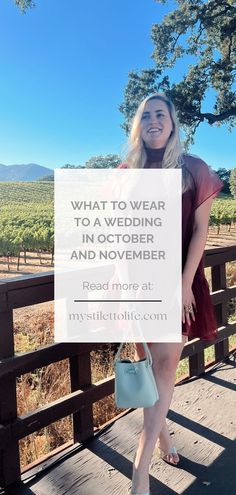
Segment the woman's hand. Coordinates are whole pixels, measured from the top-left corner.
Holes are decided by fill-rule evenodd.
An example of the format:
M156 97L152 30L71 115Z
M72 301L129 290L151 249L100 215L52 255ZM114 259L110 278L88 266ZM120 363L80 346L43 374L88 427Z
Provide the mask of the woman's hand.
M197 311L195 299L192 290L191 284L183 280L182 283L182 322L185 323L185 322L189 325L191 325L191 317L194 322L195 320L195 316L194 312Z

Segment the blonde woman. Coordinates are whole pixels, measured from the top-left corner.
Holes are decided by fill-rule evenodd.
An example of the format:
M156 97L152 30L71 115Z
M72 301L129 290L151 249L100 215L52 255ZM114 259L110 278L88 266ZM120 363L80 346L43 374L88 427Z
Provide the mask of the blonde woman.
M121 164L120 168L182 168L182 327L183 339L181 343L148 343L152 356L154 374L158 382L158 388L160 399L153 407L143 409L143 426L134 460L131 495L149 495L149 467L157 440L161 451L161 455L164 460L177 466L179 457L171 439L166 422L166 418L173 394L176 369L187 337L198 337L204 340L214 340L217 327L208 284L205 278L203 256L206 241L210 211L213 199L221 189L223 184L216 174L199 158L183 152L180 145L179 128L176 113L172 103L164 94L155 94L146 98L139 106L134 118L129 140L129 149L125 163ZM137 342L135 360L141 359L144 355L143 345Z

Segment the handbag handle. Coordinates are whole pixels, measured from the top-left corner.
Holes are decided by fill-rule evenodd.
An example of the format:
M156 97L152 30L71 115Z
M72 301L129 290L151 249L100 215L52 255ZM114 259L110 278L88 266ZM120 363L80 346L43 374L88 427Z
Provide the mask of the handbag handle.
M147 358L150 366L152 366L152 358L151 353L147 344L145 343L147 342L142 342L144 349L146 353ZM125 343L126 342L122 342L119 347L116 354L114 361L114 364L120 357L121 350Z

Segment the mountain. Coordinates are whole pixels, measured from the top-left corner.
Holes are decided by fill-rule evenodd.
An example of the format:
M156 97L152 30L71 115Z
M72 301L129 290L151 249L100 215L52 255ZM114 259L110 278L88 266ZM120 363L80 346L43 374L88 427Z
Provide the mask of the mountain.
M35 181L39 179L48 175L53 175L53 170L36 164L32 164L12 165L5 166L7 165L0 164L0 181L4 182L7 181Z

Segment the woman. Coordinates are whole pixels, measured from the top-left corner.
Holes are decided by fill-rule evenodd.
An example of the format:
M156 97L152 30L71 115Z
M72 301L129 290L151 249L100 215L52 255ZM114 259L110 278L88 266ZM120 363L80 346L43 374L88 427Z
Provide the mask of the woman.
M183 339L182 343L149 343L153 361L153 371L157 381L160 400L152 407L143 409L143 427L134 461L131 494L136 495L149 495L149 467L155 445L158 439L163 459L172 464L177 464L179 459L176 449L172 443L166 422L166 418L173 394L176 369L187 337L198 337L204 340L214 340L217 327L208 284L205 278L203 256L207 235L210 211L213 199L222 187L223 183L218 177L200 158L184 153L181 148L180 144L178 123L174 107L171 101L164 94L155 94L148 97L140 104L134 117L129 142L129 151L126 158L126 162L119 167L124 168L182 168L182 322ZM144 358L144 351L141 343L136 343L136 359Z

